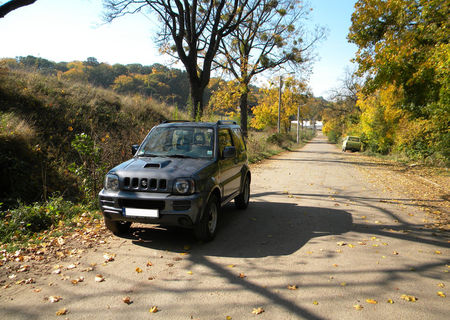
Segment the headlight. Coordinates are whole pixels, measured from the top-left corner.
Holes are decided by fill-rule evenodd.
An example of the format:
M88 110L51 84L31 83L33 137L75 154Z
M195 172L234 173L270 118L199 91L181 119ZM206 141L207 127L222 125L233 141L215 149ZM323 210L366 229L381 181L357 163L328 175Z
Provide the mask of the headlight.
M173 189L176 193L181 194L190 194L194 193L195 189L194 179L184 178L180 178L175 180Z
M107 174L105 178L105 182L104 186L106 190L114 191L118 191L119 189L119 179L117 175L111 174Z

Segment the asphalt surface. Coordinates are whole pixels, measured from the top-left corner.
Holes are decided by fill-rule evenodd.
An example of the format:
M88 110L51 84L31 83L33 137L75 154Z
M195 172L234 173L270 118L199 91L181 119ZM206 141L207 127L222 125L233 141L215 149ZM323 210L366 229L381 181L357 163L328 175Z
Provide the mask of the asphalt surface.
M197 243L187 231L152 228L142 225L132 227L132 234L126 237L115 237L107 234L98 246L60 261L61 273L54 275L52 266L31 285L14 286L0 289L0 319L250 319L449 319L450 310L449 297L441 297L438 293L448 294L450 265L448 240L423 227L423 212L412 206L402 206L395 203L403 199L401 195L384 192L368 181L362 169L364 163L354 161L355 153L343 153L320 136L299 150L282 154L252 167L251 202L247 211L237 211L232 204L223 209L216 239L210 243ZM49 303L49 296L62 297L59 302ZM113 261L105 262L104 253L115 256ZM56 312L64 308L68 311L65 315L57 316ZM94 280L99 273L105 279L101 283ZM121 300L128 296L131 303L127 304ZM154 305L159 310L155 313L149 312ZM71 283L81 276L84 282Z

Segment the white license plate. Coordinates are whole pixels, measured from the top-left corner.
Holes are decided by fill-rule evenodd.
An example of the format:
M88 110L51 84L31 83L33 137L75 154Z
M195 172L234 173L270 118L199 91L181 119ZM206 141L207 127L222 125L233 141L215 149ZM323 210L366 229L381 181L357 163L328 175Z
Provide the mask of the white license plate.
M155 209L146 209L128 208L123 208L123 213L125 216L142 217L147 217L158 218L159 216L159 210Z

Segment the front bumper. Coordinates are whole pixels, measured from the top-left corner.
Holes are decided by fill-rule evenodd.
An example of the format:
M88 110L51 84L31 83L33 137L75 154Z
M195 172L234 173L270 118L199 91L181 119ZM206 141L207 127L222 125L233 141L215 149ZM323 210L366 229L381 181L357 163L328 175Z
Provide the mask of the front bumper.
M173 195L168 193L120 191L115 192L102 189L99 194L99 199L100 207L104 216L114 221L125 221L164 225L169 226L193 227L197 222L200 217L201 210L204 204L203 197L199 194L195 194L187 196L177 195ZM156 209L159 211L159 218L125 216L123 213L123 208Z

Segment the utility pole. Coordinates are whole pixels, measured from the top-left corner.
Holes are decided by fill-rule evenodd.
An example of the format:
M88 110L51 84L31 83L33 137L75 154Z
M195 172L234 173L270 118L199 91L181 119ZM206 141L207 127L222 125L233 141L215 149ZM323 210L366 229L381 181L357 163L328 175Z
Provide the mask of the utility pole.
M279 93L279 97L278 112L277 128L277 132L280 133L280 116L281 112L282 94L282 76L280 75Z
M299 141L299 134L300 128L299 130L300 124L299 125L300 111L300 103L297 108L297 138L296 140L298 145Z

